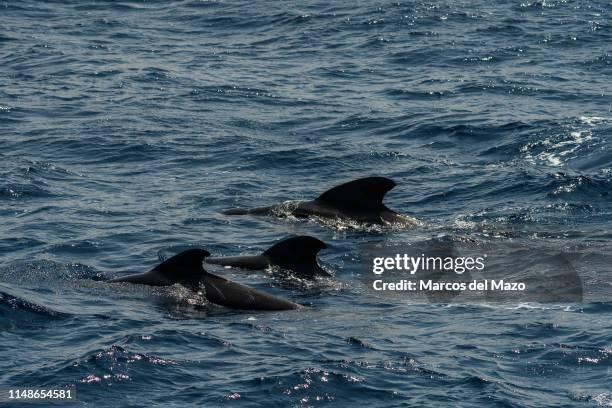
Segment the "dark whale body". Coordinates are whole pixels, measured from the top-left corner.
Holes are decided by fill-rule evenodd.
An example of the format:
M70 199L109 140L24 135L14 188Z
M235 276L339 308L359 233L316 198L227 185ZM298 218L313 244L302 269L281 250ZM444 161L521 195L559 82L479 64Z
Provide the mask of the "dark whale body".
M291 271L301 278L313 278L317 276L331 276L317 264L316 254L322 249L326 248L325 243L313 237L305 236L299 236L283 240L274 245L261 254L252 256L220 257L210 257L205 260L208 263L254 270L260 270L265 269L271 266L277 266L285 270Z
M315 216L326 218L335 218L353 220L360 222L374 224L397 223L417 225L421 222L413 218L399 214L385 206L383 203L384 195L396 185L394 181L384 177L368 177L348 182L335 187L325 192L314 200L308 201L289 202L271 206L248 209L233 209L222 212L226 215L270 215L274 216L291 215L300 218Z
M170 286L177 283L197 292L203 286L206 299L212 303L234 309L251 310L288 310L302 307L295 303L237 283L209 273L202 266L203 260L211 254L207 251L202 249L189 249L170 258L146 273L130 275L110 280L109 282L123 282L155 286Z

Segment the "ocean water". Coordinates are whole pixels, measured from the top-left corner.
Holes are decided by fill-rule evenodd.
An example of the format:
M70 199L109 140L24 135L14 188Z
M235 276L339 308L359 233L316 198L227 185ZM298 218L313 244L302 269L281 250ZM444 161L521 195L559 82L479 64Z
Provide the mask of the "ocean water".
M79 407L195 406L548 407L612 407L612 272L609 265L612 233L612 67L612 4L608 1L403 1L395 2L81 1L0 3L0 386L76 387ZM575 267L586 287L583 303L431 303L376 296L363 289L359 259L359 245L374 242L411 242L433 238L501 245L509 242L577 253ZM334 279L311 285L282 283L272 276L206 266L207 270L309 306L306 310L286 312L240 312L204 305L180 287L163 290L104 283L105 279L151 268L162 259L191 246L204 247L216 256L255 253L290 235L312 235L330 244L318 257ZM388 176L398 183L385 199L389 207L427 222L421 228L367 228L306 220L223 216L222 209L271 204L289 199L310 199L339 182L370 175Z

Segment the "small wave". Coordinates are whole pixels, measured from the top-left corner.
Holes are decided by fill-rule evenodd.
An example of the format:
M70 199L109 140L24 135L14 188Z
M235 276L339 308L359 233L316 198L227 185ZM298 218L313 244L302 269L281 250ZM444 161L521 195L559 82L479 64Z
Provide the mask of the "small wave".
M595 116L582 116L578 119L583 123L589 125L597 125L609 123L612 121L612 118Z
M376 350L374 346L369 343L359 339L355 337L349 337L345 340L348 344L358 346L358 347Z
M16 200L36 198L47 198L52 197L55 195L47 189L35 185L29 184L10 184L0 188L0 199L4 198L12 200Z
M561 166L573 154L595 140L590 129L580 130L571 131L568 136L564 137L548 138L528 143L520 149L524 154L524 159L533 162L544 162L551 166Z
M442 372L430 367L416 358L403 352L399 352L397 357L380 361L346 360L342 360L339 364L341 368L354 367L360 369L377 370L381 370L385 372L413 373L422 376L438 380L452 380L449 376Z
M0 186L0 198L5 197L14 200L37 198L46 198L55 197L61 195L60 189L54 189L52 183L57 181L65 183L67 179L80 177L83 176L51 162L23 159L8 158L2 157L4 161L4 166L1 170L0 177L4 179Z
M366 382L365 378L358 374L347 372L343 372L317 367L310 367L299 371L295 371L285 375L265 377L257 380L258 384L264 383L273 394L284 395L299 406L303 406L322 401L334 401L342 395L348 396L351 392L365 392L371 396L377 395L381 397L400 396L397 392L381 388L377 388L373 385Z
M151 375L152 372L159 371L164 367L179 365L177 361L170 359L159 357L151 354L131 352L118 345L114 345L107 349L97 351L90 355L73 363L69 369L63 370L77 371L80 377L77 381L83 384L100 384L111 385L119 382L132 381L133 377L140 378Z
M590 314L605 314L612 313L612 302L592 302L582 306L582 312Z
M582 312L582 304L552 304L554 305L529 302L524 303L512 304L504 304L484 303L478 304L484 308L494 309L511 310L557 310L567 312Z
M554 197L576 196L581 198L592 197L608 197L610 191L612 191L612 179L590 176L570 176L564 173L556 173L553 180L546 186L549 196Z
M0 292L0 318L5 319L16 319L20 320L25 318L28 314L51 318L61 318L71 316L68 314L63 312L59 312L24 299L4 292Z
M10 282L17 285L26 285L38 287L59 289L60 290L77 285L82 285L82 280L100 280L104 277L101 273L92 268L85 265L75 263L71 264L67 264L46 260L41 261L21 261L8 264L0 267L0 280L6 282Z
M612 407L612 393L605 393L603 392L598 394L582 394L580 393L576 394L572 394L571 398L576 401L583 402L590 402L595 404L600 407Z

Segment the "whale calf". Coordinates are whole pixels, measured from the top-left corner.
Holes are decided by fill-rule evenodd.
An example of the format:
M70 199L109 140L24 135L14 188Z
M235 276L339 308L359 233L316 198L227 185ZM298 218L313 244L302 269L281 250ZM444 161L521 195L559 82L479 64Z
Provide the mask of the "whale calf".
M384 205L383 200L386 193L397 185L393 180L383 177L369 177L355 180L339 185L328 190L312 201L291 201L275 205L248 209L237 208L224 211L224 215L270 215L275 216L292 215L299 218L305 218L311 216L316 216L326 218L338 218L373 224L398 223L409 225L419 225L423 223L415 218L399 214Z
M109 282L123 282L154 286L170 286L177 283L194 291L204 288L204 295L209 302L234 309L251 310L282 310L299 309L301 305L237 283L209 273L203 268L202 263L206 257L211 256L208 251L201 249L189 249L166 260L149 271L144 273L125 276L109 280Z
M298 276L304 278L313 278L319 276L332 276L322 268L321 268L317 262L316 256L319 251L327 247L324 243L316 238L308 236L298 236L282 240L271 247L259 255L247 256L223 257L210 257L206 258L206 263L256 270L260 270L265 269L271 266L276 266L294 273Z

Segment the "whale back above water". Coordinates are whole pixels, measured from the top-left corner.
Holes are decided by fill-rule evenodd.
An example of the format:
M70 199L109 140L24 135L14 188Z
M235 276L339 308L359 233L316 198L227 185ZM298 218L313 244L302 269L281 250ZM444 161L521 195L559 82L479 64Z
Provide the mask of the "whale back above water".
M189 249L166 260L149 271L144 273L130 275L113 279L108 282L122 282L154 286L170 286L176 284L180 284L193 291L204 289L204 295L209 302L234 309L251 310L282 310L297 309L301 305L289 301L209 273L202 266L203 260L211 254L207 251L202 249Z
M354 220L360 222L378 224L389 223L420 224L416 219L398 214L384 205L383 200L387 192L394 188L396 184L393 180L383 177L374 176L355 180L334 187L326 191L311 201L302 201L249 209L238 208L224 211L224 215L271 215L275 216L292 215L299 218L314 216L326 218L336 218Z
M221 257L213 257L205 259L207 263L218 264L225 266L237 267L246 269L259 270L265 269L271 266L277 266L285 270L290 271L302 278L312 278L316 276L330 276L317 262L317 253L322 249L327 248L326 244L316 238L308 236L299 236L285 239L277 243L259 255L251 256Z

